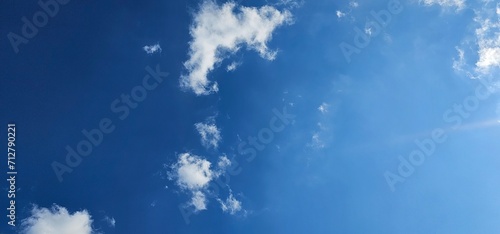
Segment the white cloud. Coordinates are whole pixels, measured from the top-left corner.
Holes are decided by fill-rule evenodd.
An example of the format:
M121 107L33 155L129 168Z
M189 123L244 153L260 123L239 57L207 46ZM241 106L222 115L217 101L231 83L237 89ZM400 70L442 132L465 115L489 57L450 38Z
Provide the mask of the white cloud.
M291 23L291 14L288 10L280 11L268 5L259 8L240 6L233 2L229 2L219 5L212 1L208 0L203 2L200 9L194 16L194 21L190 28L190 32L192 39L190 42L189 59L183 64L189 74L181 76L180 82L182 87L189 88L198 95L205 95L218 91L216 82L210 82L207 76L226 56L233 54L244 46L258 52L262 58L273 60L276 55L276 51L269 50L266 43L271 40L273 31L278 27L286 23Z
M219 160L218 165L219 171L221 171L225 169L227 167L231 165L231 161L227 158L228 157L224 155L224 156L219 157Z
M211 148L218 149L218 145L222 138L221 139L220 131L212 120L208 119L205 123L197 123L194 125L201 137L201 142L204 147L208 148L213 147Z
M151 45L147 46L149 45L144 46L143 49L147 54L160 53L161 53L162 50L160 45L159 44L158 42L157 44Z
M321 113L325 113L328 112L329 105L328 104L323 102L318 108L318 109Z
M225 212L229 213L229 214L233 215L242 210L242 203L236 199L234 197L232 193L233 192L230 192L229 197L224 201L223 201L220 199L218 199L218 200L221 205L221 209Z
M420 0L421 3L422 1L425 5L429 6L434 5L438 5L445 8L456 8L457 11L459 11L465 8L465 0Z
M199 156L186 153L184 153L179 155L177 162L169 167L173 170L169 174L169 180L175 180L177 185L183 190L190 192L191 196L191 201L187 204L193 207L195 212L206 210L208 201L206 198L206 191L209 184L212 180L217 178L224 173L227 167L231 165L230 160L225 156L220 156L215 168L211 168L212 163L205 159Z
M213 173L210 168L211 164L208 160L202 158L196 155L192 155L188 153L184 153L179 156L178 160L172 167L176 181L178 186L183 189L194 190L202 189L206 187L213 177Z
M236 70L236 69L240 64L241 66L241 63L233 62L231 64L227 66L226 70L228 71L232 71Z
M345 15L347 14L339 10L337 10L336 13L337 17L340 18L347 16Z
M92 218L86 210L76 212L72 214L69 213L66 208L55 205L50 209L34 207L31 212L31 216L22 221L21 229L22 229L21 233L28 234L44 234L48 233L53 234L92 234Z
M195 212L196 211L206 210L207 202L206 198L204 193L200 191L195 191L193 194L192 199L190 205L191 205L195 208Z

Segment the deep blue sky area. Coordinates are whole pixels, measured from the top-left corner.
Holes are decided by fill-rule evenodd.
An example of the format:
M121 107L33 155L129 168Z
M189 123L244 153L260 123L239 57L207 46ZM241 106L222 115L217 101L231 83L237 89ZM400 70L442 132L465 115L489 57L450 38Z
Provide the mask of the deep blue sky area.
M146 233L500 233L500 165L498 79L500 64L500 7L499 3L467 0L379 1L284 1L220 1L200 0L178 1L85 1L41 0L40 3L56 3L58 9L28 42L14 46L9 39L14 33L23 37L24 17L30 21L43 10L38 1L6 1L0 2L0 147L1 155L0 234L15 233L37 234ZM77 150L79 143L87 139L84 133L98 128L108 120L113 131L105 133L89 154L59 178L53 167L54 161L67 166L67 147ZM16 211L15 226L8 223L9 189L7 159L7 126L16 123ZM145 90L142 100L127 105L122 97L140 89ZM159 71L166 73L160 82L151 74ZM145 82L157 86L146 91ZM345 52L346 43L354 51ZM391 13L392 5L400 9Z

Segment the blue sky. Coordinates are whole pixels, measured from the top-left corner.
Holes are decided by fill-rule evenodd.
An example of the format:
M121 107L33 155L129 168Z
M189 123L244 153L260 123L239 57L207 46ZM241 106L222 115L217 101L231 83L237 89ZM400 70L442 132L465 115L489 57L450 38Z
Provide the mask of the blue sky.
M7 162L2 163L3 182L0 203L4 210L0 233L54 234L133 233L496 233L500 231L499 169L500 105L498 100L500 57L500 5L494 1L446 0L398 1L306 1L281 0L271 1L128 1L122 2L44 0L27 2L7 1L0 3L1 26L0 61L0 140L7 149L7 123L16 123L16 153L15 226L8 225L9 189Z

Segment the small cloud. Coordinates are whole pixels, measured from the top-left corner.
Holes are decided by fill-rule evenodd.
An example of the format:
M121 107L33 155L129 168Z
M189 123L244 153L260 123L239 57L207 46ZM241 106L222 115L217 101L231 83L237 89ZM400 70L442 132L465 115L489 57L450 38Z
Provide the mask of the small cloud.
M313 134L311 138L311 144L310 142L309 146L315 149L321 149L325 147L325 146L324 142L320 139L320 136L318 132L317 132Z
M231 165L231 161L227 158L228 157L224 155L224 156L219 157L219 161L217 165L218 165L219 171L221 171L225 170L225 168Z
M195 209L196 213L198 211L206 210L207 202L206 198L204 193L200 191L195 191L193 194L192 199L190 203Z
M383 39L386 43L391 44L393 41L391 35L387 33L384 33Z
M144 46L143 49L147 54L160 53L161 53L162 50L160 45L158 42L157 44L151 45L147 46L149 45Z
M365 31L365 35L366 34L369 36L373 35L372 34L372 28L370 27L366 27L364 31Z
M340 18L347 16L345 15L347 14L339 10L337 10L336 13L337 17Z
M241 63L233 62L231 64L227 66L226 70L229 72L229 71L233 71L237 69L236 68L240 65L241 65Z
M279 6L283 6L290 9L297 8L301 7L304 3L304 1L303 0L299 1L295 0L279 0L277 4L275 5Z
M242 210L242 203L236 199L234 197L231 191L230 192L229 197L224 201L220 200L222 199L217 199L218 201L221 205L221 209L225 212L230 214L233 215Z
M323 126L325 125L320 122L318 122L317 125L320 130L323 131L327 130L327 127L325 126Z
M318 108L318 110L322 113L327 113L328 111L329 106L328 104L323 102Z
M211 164L210 162L196 155L192 155L188 153L182 153L179 157L177 162L173 165L171 167L173 171L171 178L176 180L177 184L181 189L192 190L197 190L205 188L212 179L214 174L210 168Z
M116 224L116 220L112 217L108 217L107 215L104 219L104 221L106 221L110 227L115 227Z
M209 183L223 174L227 167L231 165L230 160L225 156L220 156L215 168L211 168L212 163L205 159L199 156L186 153L182 153L179 157L177 162L171 166L171 172L169 172L169 180L175 180L177 185L183 190L191 193L191 199L188 203L189 206L193 207L195 212L206 210L208 201L205 194Z
M201 137L201 141L202 145L208 149L209 148L217 149L218 145L222 138L221 139L220 131L213 121L213 119L209 119L204 123L197 123L194 125Z
M453 64L453 69L458 72L463 71L463 66L466 64L465 59L465 55L464 50L457 47L456 48L456 49L458 53L458 59L454 59Z
M46 233L55 234L89 234L93 233L92 226L93 221L90 215L86 210L80 211L70 214L66 208L54 204L51 209L45 208L38 208L36 205L31 211L31 216L21 221L21 233L26 234L42 234Z
M355 1L351 1L349 4L349 5L351 8L355 8L359 7L359 3Z

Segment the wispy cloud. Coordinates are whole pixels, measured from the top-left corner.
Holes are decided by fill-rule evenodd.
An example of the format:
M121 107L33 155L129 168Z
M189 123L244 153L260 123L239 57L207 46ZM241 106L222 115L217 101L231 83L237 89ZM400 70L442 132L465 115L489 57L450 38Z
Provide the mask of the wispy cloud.
M90 215L86 210L80 211L70 214L66 208L55 205L51 209L45 208L40 208L36 206L31 210L31 216L23 220L22 219L21 233L28 234L42 234L46 233L55 234L90 234L93 232L92 227L92 220Z
M234 197L231 191L230 190L229 197L224 201L220 200L222 199L217 199L220 204L221 204L221 208L223 211L233 215L240 211L242 211L242 207L241 202L234 198Z
M459 11L465 8L465 0L420 0L420 2L427 6L438 5L444 8L454 8L458 11Z
M279 6L284 6L291 9L292 8L298 8L304 5L304 0L280 0L274 5Z
M344 10L336 10L336 12L335 12L338 19L344 18L348 16L353 21L355 21L354 15L353 17L352 14L351 14L354 9L359 7L360 6L358 2L353 0L351 1L350 1L346 9L345 7Z
M204 123L197 123L194 125L201 137L201 142L204 147L217 149L220 142L222 138L221 139L220 131L214 122L216 122L212 119L210 118Z
M349 4L349 5L351 8L355 8L359 7L359 3L356 1L351 1Z
M227 66L226 70L228 71L232 71L236 70L236 69L240 64L241 66L241 63L233 62L231 64Z
M322 113L327 113L328 111L329 105L327 103L323 102L318 108L318 110Z
M160 45L158 42L157 44L151 45L147 45L143 47L143 49L147 54L160 53L161 53L162 50Z
M314 132L311 138L311 142L308 144L311 148L316 149L321 149L325 147L325 143L323 141L320 137L320 132Z
M108 217L107 215L104 219L104 221L106 221L110 227L115 227L116 224L116 220L112 217Z
M198 95L205 95L218 91L218 86L216 82L211 82L207 77L210 72L222 61L229 55L236 53L243 47L257 51L261 57L270 60L274 59L277 52L269 49L266 43L272 39L272 34L276 28L286 23L291 23L292 16L290 12L286 10L280 11L271 6L264 6L259 8L240 6L233 2L229 2L219 5L213 1L207 0L202 3L199 10L194 16L194 21L190 29L192 40L190 41L189 58L184 64L187 74L181 76L180 82L182 87L189 88Z

